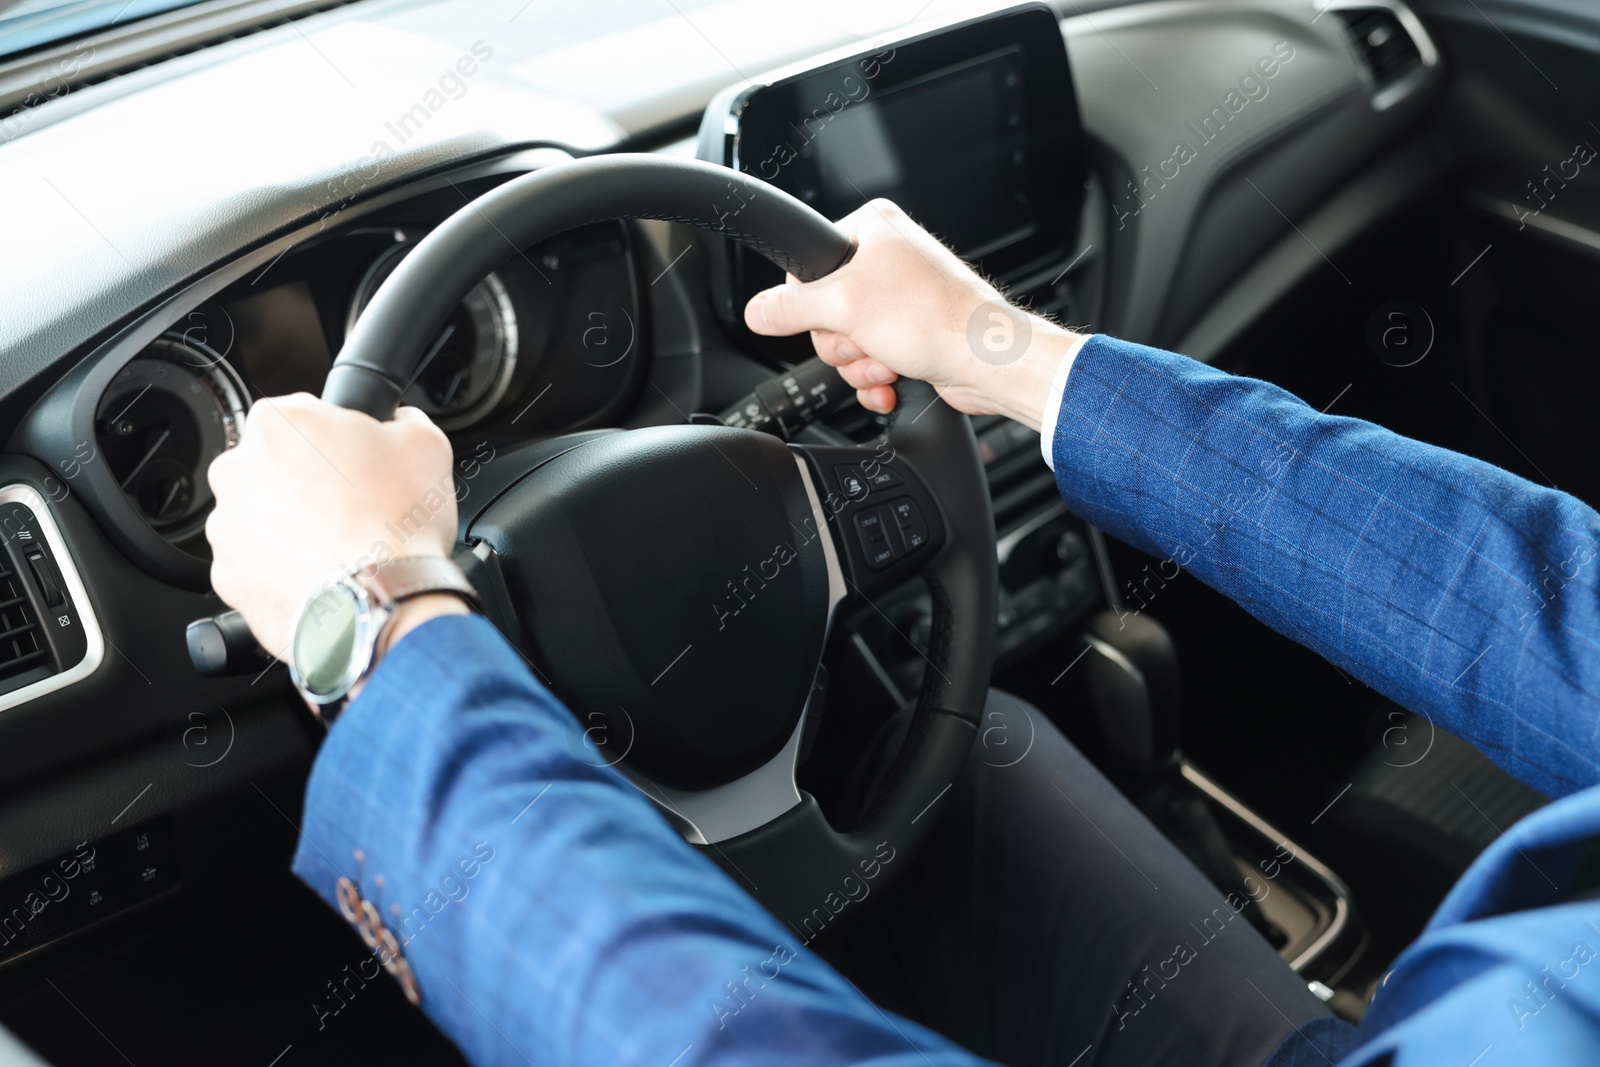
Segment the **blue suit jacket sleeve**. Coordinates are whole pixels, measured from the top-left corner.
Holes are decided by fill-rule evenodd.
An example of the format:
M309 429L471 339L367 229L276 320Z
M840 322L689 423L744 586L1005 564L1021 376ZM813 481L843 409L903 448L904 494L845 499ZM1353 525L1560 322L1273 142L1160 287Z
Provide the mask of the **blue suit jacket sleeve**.
M1310 647L1402 705L1471 740L1517 778L1554 797L1600 782L1600 703L1600 516L1581 501L1468 457L1408 439L1361 420L1325 415L1268 383L1227 374L1181 356L1096 335L1083 346L1069 374L1051 446L1060 490L1079 515L1163 560L1133 582L1129 610L1182 568L1238 602L1264 623Z
M328 735L309 782L296 873L337 908L337 880L347 877L371 910L354 909L384 959L394 947L417 980L422 1007L476 1064L669 1065L871 1064L875 1067L968 1067L980 1061L941 1038L878 1009L704 857L689 847L585 739L571 715L533 676L495 630L482 619L453 616L427 622L399 642ZM339 1010L333 997L318 1012Z

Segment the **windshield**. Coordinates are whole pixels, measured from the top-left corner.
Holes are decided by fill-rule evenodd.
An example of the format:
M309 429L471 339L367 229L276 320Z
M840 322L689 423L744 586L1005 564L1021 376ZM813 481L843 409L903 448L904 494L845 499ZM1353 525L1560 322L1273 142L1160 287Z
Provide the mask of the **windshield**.
M142 17L185 6L196 0L0 0L0 58L61 40L82 36Z
M32 49L119 28L149 16L199 4L201 0L0 0L0 60ZM725 4L726 0L597 0L516 0L517 15L524 25L537 21L540 27L536 51L544 51L657 19L688 18L688 13ZM484 2L423 6L413 15L429 32L482 15ZM262 21L303 13L309 5L282 0L271 4ZM504 15L495 14L496 25L504 25Z

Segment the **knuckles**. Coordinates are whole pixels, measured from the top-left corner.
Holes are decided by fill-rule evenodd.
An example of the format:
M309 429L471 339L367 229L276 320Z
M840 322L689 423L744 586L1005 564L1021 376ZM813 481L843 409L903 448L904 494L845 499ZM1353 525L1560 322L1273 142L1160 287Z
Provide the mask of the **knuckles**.
M898 219L907 217L903 209L894 201L890 199L881 197L870 200L863 210L871 212L874 216L884 219Z

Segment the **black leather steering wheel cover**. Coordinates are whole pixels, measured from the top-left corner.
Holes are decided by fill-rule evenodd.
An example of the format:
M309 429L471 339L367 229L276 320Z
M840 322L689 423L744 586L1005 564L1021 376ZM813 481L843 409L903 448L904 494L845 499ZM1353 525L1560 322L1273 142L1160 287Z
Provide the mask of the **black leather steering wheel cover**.
M766 825L717 845L712 857L807 941L821 933L862 886L882 887L886 853L898 858L913 850L937 823L938 809L968 759L987 696L993 662L998 583L992 502L971 421L940 399L927 383L904 379L896 385L897 405L886 434L895 454L925 475L946 527L946 544L923 572L933 605L927 669L906 739L858 826L841 833L830 825L814 798L802 792L802 803Z
M919 471L930 472L949 540L925 573L935 603L929 654L930 664L919 699L919 707L943 707L976 724L986 699L993 662L998 581L994 550L996 536L989 485L970 420L941 399L928 383L903 379L896 385L897 403L888 431L890 445Z
M322 399L385 420L391 418L412 373L447 316L485 275L522 249L561 232L597 222L628 218L673 221L715 232L746 245L805 282L841 267L853 255L855 243L825 218L785 192L742 173L708 163L647 154L620 154L591 157L536 171L510 181L475 199L429 233L392 273L362 313L327 378Z
M710 855L807 940L841 910L855 881L879 879L896 858L912 849L937 821L937 809L968 757L986 698L993 658L998 584L991 498L971 423L924 383L904 379L896 387L899 402L886 434L893 453L924 474L946 530L945 545L922 572L934 600L927 672L905 743L873 804L855 829L835 831L811 796L762 827L710 847ZM584 159L517 178L465 206L424 238L388 278L364 311L328 377L323 399L383 419L390 419L428 341L473 286L516 251L571 228L621 218L653 218L689 224L742 242L801 280L815 280L848 262L855 244L829 221L790 195L728 168L652 155L626 154Z

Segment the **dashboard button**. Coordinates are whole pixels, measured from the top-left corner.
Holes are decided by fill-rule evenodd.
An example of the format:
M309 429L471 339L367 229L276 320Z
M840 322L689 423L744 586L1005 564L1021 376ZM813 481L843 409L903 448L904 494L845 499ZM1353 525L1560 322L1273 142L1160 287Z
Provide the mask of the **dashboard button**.
M102 847L107 848L109 857L114 864L133 864L142 862L157 852L167 852L168 842L167 827L163 821L158 821L123 832L116 837L102 843Z
M65 607L66 601L61 575L55 564L41 549L33 548L26 551L26 558L34 578L48 606L52 608Z
M74 884L66 902L79 919L97 918L102 914L115 910L115 906L121 902L121 896L112 885L106 882L96 884L84 885Z
M123 884L125 894L137 896L154 892L170 884L174 879L174 868L169 856L152 856L132 865L121 873L120 878Z
M97 845L76 855L78 876L82 877L87 881L97 878L104 874L107 863L107 858L104 854L104 842L100 841Z

